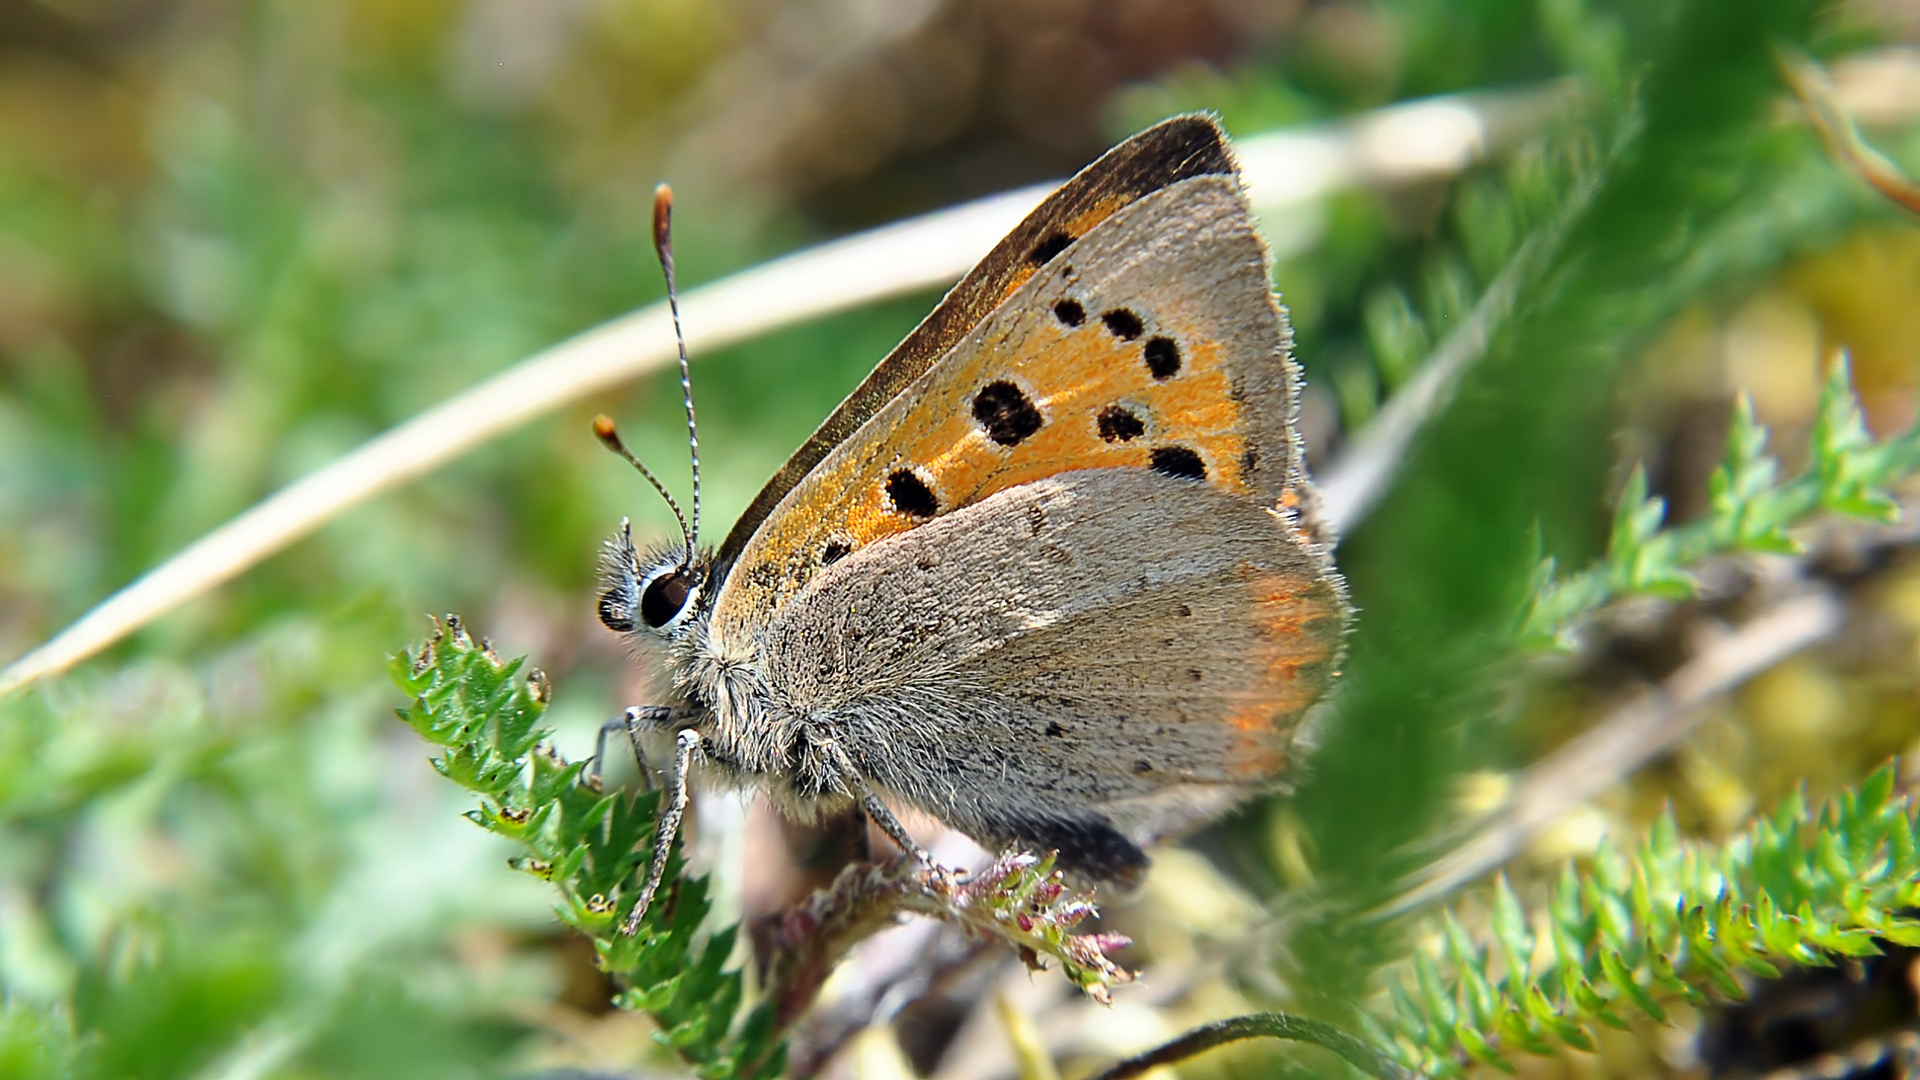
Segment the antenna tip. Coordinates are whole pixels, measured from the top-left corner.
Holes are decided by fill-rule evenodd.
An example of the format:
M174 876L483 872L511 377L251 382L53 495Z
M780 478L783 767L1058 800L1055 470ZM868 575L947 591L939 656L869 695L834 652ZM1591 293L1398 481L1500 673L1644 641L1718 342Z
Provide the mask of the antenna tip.
M605 414L595 416L592 426L595 437L609 446L616 446L619 442L619 437L613 420Z
M669 242L672 201L672 191L668 184L662 183L656 186L654 197L653 218L653 235L656 248L665 248Z

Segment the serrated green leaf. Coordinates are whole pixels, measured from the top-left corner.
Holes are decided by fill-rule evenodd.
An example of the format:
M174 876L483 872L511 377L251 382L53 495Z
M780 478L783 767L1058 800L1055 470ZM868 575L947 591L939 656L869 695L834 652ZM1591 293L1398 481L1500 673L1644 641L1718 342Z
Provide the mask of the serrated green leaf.
M773 1036L770 1012L740 1026L748 1042L729 1042L744 991L738 972L724 970L734 931L724 928L707 939L700 956L688 962L694 933L708 909L703 881L681 877L682 861L676 852L669 862L669 879L647 924L632 938L619 933L619 913L631 906L632 870L643 855L657 795L628 799L594 790L584 779L584 764L564 762L546 746L544 682L537 693L529 679L541 678L520 660L500 661L461 632L448 634L430 649L393 658L389 666L397 684L415 696L414 704L397 713L427 740L446 748L433 762L437 771L484 797L468 819L518 842L525 850L512 864L553 881L563 892L555 914L591 937L602 967L634 982L618 999L620 1006L648 1011L696 1075L732 1080L777 1074L786 1058Z
M1744 993L1737 969L1775 978L1783 962L1829 964L1842 955L1871 955L1878 941L1920 942L1920 926L1901 914L1919 901L1912 802L1896 792L1889 770L1881 770L1811 813L1798 792L1742 833L1717 846L1681 839L1670 818L1662 818L1633 852L1603 848L1585 878L1566 869L1547 897L1549 940L1556 959L1544 978L1505 979L1495 987L1484 976L1490 949L1498 949L1501 966L1511 972L1522 967L1509 959L1527 922L1524 908L1505 882L1495 883L1490 944L1480 947L1457 920L1443 919L1445 967L1431 965L1418 976L1428 990L1455 985L1458 995L1431 994L1436 1004L1458 1000L1468 1015L1424 1031L1432 1053L1474 1057L1480 1052L1457 1029L1466 1027L1511 1049L1539 1050L1533 1039L1555 1036L1572 1046L1585 1037L1565 1030L1594 1022L1626 1027L1606 996L1587 981L1588 974L1651 1017L1664 1019L1667 999L1707 1002L1709 992L1739 999Z

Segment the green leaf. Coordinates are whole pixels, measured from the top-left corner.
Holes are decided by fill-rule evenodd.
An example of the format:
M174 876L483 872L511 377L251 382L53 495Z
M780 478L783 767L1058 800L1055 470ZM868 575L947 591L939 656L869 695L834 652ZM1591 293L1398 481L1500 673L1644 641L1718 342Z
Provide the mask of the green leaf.
M636 936L621 933L622 915L633 903L637 867L646 857L659 795L626 796L601 792L579 763L567 763L554 751L540 722L551 692L544 675L518 660L500 661L449 618L446 628L416 652L403 653L388 664L395 683L416 700L397 714L427 740L446 749L433 763L437 771L484 797L468 819L522 845L509 864L553 883L561 892L558 917L591 939L603 968L630 982L615 1003L653 1016L663 1042L674 1048L696 1075L721 1080L774 1075L786 1060L764 1009L734 1031L744 992L739 972L724 968L735 938L731 926L714 932L690 964L689 956L708 907L703 881L682 877L682 860L673 853L659 899Z
M1502 1048L1540 1053L1547 1035L1573 1046L1592 1045L1584 1025L1628 1026L1614 1009L1623 1000L1659 1023L1668 1021L1671 1001L1706 1002L1711 994L1739 1000L1745 992L1737 970L1775 979L1787 964L1832 964L1838 957L1872 955L1883 941L1920 945L1920 926L1910 917L1920 866L1914 850L1915 803L1897 790L1891 768L1884 768L1813 810L1799 792L1719 845L1682 838L1670 814L1663 814L1634 848L1602 847L1584 876L1567 866L1545 899L1544 920L1556 962L1538 977L1510 958L1530 942L1527 929L1534 921L1504 879L1494 882L1486 947L1449 913L1442 914L1440 955L1417 954L1411 966L1417 997L1394 985L1387 998L1398 1015L1393 1028L1410 1033L1441 1058L1480 1060ZM1499 949L1507 975L1496 985L1486 975L1489 949Z
M1697 582L1691 568L1710 557L1731 552L1791 554L1801 550L1787 530L1822 510L1874 521L1892 521L1899 511L1891 486L1920 469L1920 426L1900 437L1877 445L1867 431L1843 361L1832 366L1822 386L1806 472L1783 485L1778 482L1778 463L1765 451L1770 435L1756 420L1750 400L1744 393L1735 401L1724 458L1709 479L1709 513L1704 520L1678 527L1666 527L1664 501L1650 495L1644 467L1636 466L1629 475L1615 508L1606 555L1598 565L1568 575L1549 558L1540 560L1519 619L1518 642L1530 648L1569 648L1575 639L1575 625L1617 598L1637 595L1684 599L1696 594Z

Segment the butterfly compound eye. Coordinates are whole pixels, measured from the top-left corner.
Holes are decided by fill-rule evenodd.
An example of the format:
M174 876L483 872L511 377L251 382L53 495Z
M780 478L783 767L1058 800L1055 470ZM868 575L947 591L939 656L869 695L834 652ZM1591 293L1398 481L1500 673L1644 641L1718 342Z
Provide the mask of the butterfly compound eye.
M692 594L692 582L686 574L676 571L660 575L645 586L641 597L640 614L649 627L658 629L666 626L680 616L686 607Z

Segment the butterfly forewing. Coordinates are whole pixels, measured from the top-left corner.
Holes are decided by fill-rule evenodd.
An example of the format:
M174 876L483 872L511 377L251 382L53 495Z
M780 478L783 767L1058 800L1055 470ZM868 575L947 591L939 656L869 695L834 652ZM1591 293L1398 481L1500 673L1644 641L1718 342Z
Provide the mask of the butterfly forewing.
M1132 202L1186 179L1208 175L1232 176L1236 170L1218 125L1203 115L1172 118L1124 142L1067 182L994 247L917 328L862 382L765 486L728 535L715 562L724 573L777 503L825 456L934 363L982 319L1074 241Z
M1299 501L1299 452L1292 430L1294 383L1286 325L1272 297L1264 251L1235 180L1204 176L1181 182L1126 206L1062 251L912 384L881 408L791 489L747 544L716 602L714 636L724 642L765 623L769 613L803 590L822 569L862 549L1016 486L1084 468L1135 468L1198 484L1269 507Z

